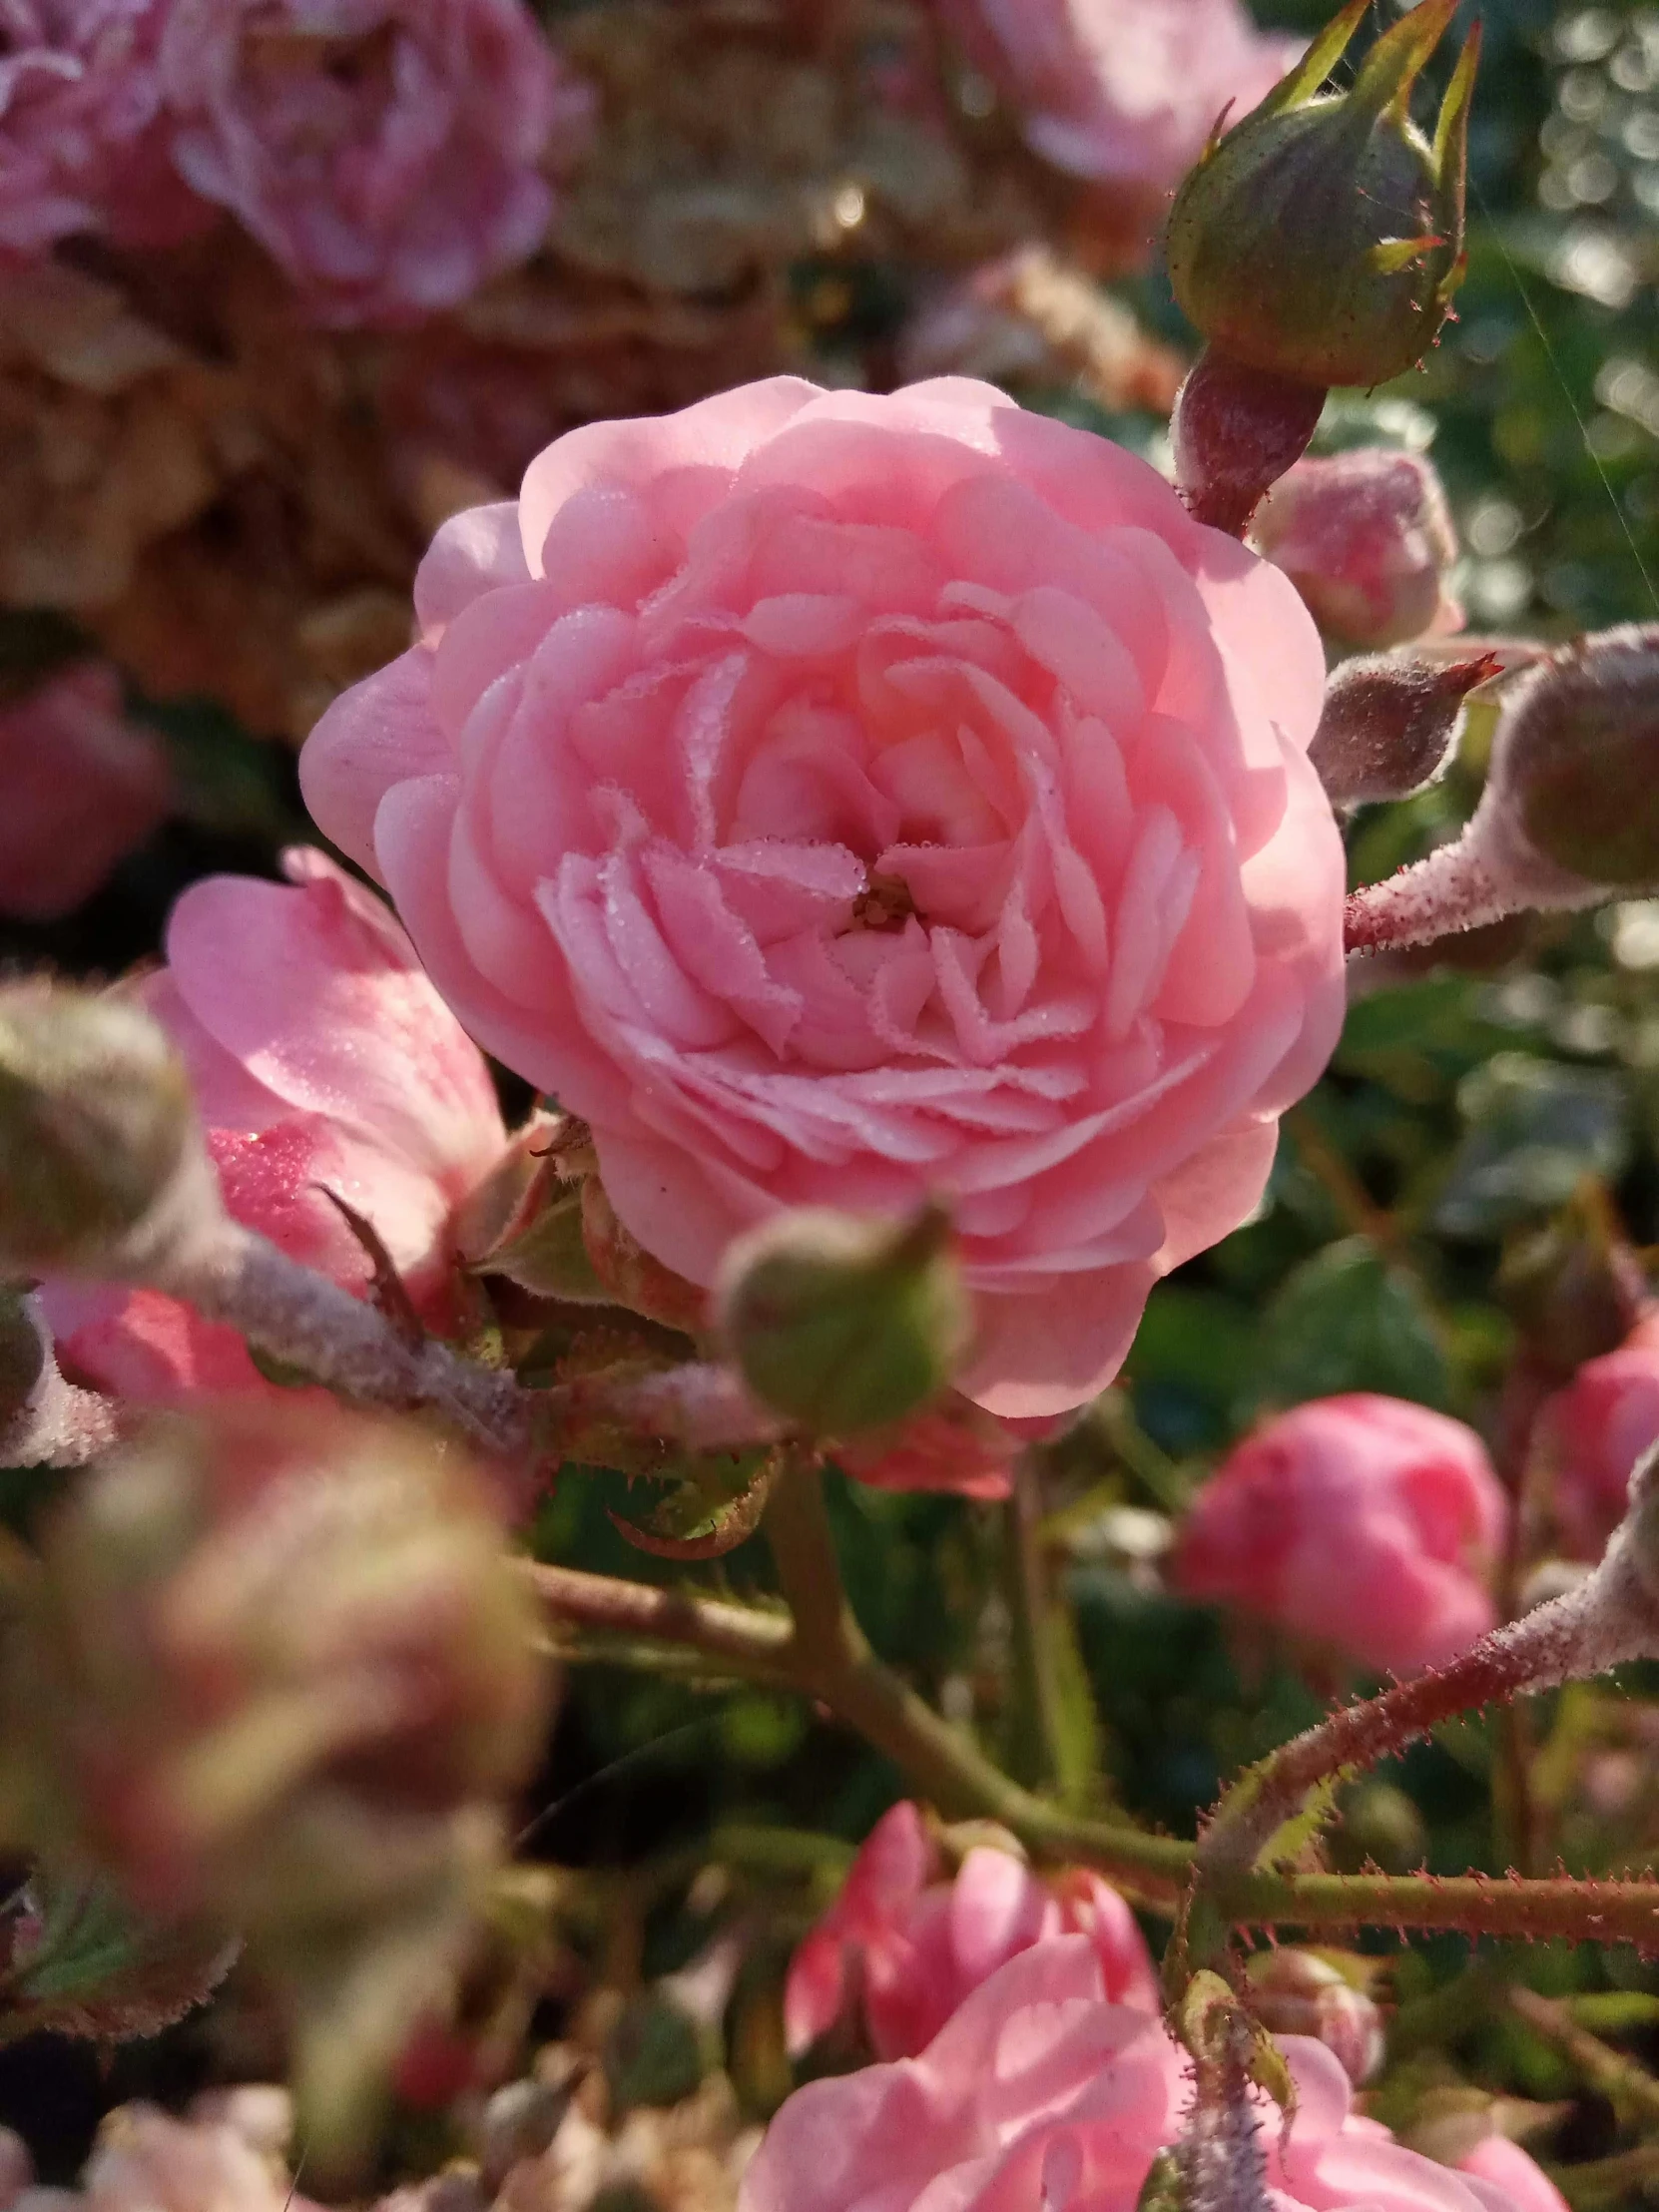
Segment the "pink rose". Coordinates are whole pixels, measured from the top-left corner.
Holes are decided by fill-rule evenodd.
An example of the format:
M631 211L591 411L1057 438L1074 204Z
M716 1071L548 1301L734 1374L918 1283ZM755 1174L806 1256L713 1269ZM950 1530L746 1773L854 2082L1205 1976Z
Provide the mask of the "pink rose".
M939 1880L941 1853L914 1803L902 1800L882 1816L860 1849L835 1903L798 1947L787 1978L784 2003L788 2048L797 2055L836 2023L856 1988L870 2044L883 2060L910 2056L926 2048L964 1998L1014 1954L1063 1935L1085 1935L1093 1947L1107 2000L1158 2011L1158 1977L1129 1906L1099 1877L1080 1869L1045 1882L1005 1850L980 1846L967 1853L953 1881Z
M120 859L147 837L167 813L172 783L165 751L155 734L126 720L119 679L112 667L88 663L56 676L16 703L0 708L0 911L28 920L52 920L70 912L99 887Z
M62 237L103 229L134 245L167 245L199 228L206 214L168 165L157 60L168 0L5 0L0 9L0 254L43 255Z
M1457 555L1456 536L1443 489L1430 463L1414 454L1383 449L1357 449L1331 457L1299 460L1269 491L1254 520L1251 537L1258 548L1291 576L1321 627L1351 645L1378 650L1426 635L1442 635L1462 628L1463 609L1443 591L1442 576Z
M1466 1425L1409 1402L1366 1392L1315 1400L1271 1419L1239 1445L1200 1492L1180 1533L1171 1566L1173 1583L1188 1596L1221 1602L1342 1651L1368 1669L1402 1673L1444 1663L1494 1624L1494 1609L1484 1578L1502 1543L1509 1506L1478 1437Z
M1484 2138L1457 2162L1457 2171L1504 2192L1517 2212L1570 2212L1565 2198L1531 2156L1519 2145L1495 2133Z
M1192 2091L1186 2060L1153 2012L1106 2000L1099 1960L1085 1937L1058 1936L1016 1954L971 1992L920 2054L806 2084L783 2104L742 2181L739 2212L1132 2212L1154 2160L1182 2132ZM1333 2212L1361 2205L1374 2212L1521 2212L1501 2184L1456 2173L1393 2141L1380 2124L1352 2114L1352 2089L1337 2059L1320 2043L1289 2036L1281 2042L1297 2082L1298 2100L1287 2130L1268 2107L1259 2138L1279 2212Z
M797 1204L904 1214L932 1191L952 1203L979 1333L960 1387L999 1415L1059 1412L1095 1394L1118 1369L1154 1280L1246 1219L1266 1182L1280 1113L1319 1075L1342 1021L1342 849L1329 804L1305 757L1325 684L1317 633L1287 580L1231 539L1193 523L1163 479L1125 451L959 379L877 397L776 378L659 419L594 422L559 439L529 467L518 502L461 514L441 529L416 578L417 646L328 709L301 760L307 802L332 838L382 875L436 984L486 1047L592 1125L605 1187L624 1226L668 1268L707 1287L734 1235Z
M1641 1319L1623 1345L1580 1366L1569 1384L1548 1398L1537 1420L1537 1443L1553 1468L1553 1508L1557 1531L1570 1556L1595 1561L1627 1509L1629 1477L1639 1459L1659 1438L1659 1310Z
M370 1262L327 1194L332 1191L372 1224L429 1327L454 1326L457 1278L446 1240L451 1211L491 1168L506 1138L486 1064L420 971L404 935L381 903L315 850L286 855L292 888L227 875L195 883L177 902L168 928L168 965L137 986L141 999L170 1032L187 1061L228 1207L234 1216L360 1296L370 1288ZM264 1386L238 1334L157 1293L53 1280L40 1294L66 1366L95 1384L140 1403Z
M1255 106L1300 56L1302 41L1258 33L1240 0L938 0L944 14L977 62L1023 113L1025 135L1036 153L1075 176L1171 191L1198 157L1223 111L1232 106L1236 118Z
M231 209L288 274L319 320L336 324L402 320L455 304L491 276L533 254L545 233L553 199L541 165L585 133L590 95L565 72L523 0L174 0L161 55L166 100L177 124L173 156L196 192Z

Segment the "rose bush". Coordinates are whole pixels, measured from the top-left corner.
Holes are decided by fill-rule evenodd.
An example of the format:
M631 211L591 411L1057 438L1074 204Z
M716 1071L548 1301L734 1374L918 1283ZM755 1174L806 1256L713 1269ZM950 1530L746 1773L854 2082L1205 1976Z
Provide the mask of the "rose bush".
M943 12L973 56L1021 111L1025 134L1034 150L1062 169L1087 178L1142 185L1159 194L1170 190L1197 157L1225 109L1240 115L1256 105L1299 56L1301 41L1259 33L1239 0L942 0Z
M491 275L528 257L541 241L553 203L542 163L581 137L589 98L564 69L522 0L174 0L160 54L163 85L173 124L173 159L199 195L230 208L286 271L318 318L329 322L396 321L454 304Z
M288 853L289 887L223 875L193 885L176 904L168 931L168 965L137 985L138 998L169 1032L187 1062L226 1201L234 1216L360 1296L370 1288L371 1262L327 1193L335 1193L373 1226L429 1326L451 1327L456 1319L454 1262L445 1239L451 1211L493 1165L506 1140L486 1064L423 976L399 927L381 903L316 851ZM50 1280L40 1296L66 1366L90 1382L140 1403L265 1387L238 1333L153 1290Z
M1462 1423L1403 1400L1360 1392L1308 1402L1272 1419L1242 1442L1200 1492L1178 1536L1171 1579L1188 1596L1216 1600L1344 1653L1375 1671L1408 1672L1445 1662L1495 1623L1492 1599L1484 1579L1500 1550L1509 1507L1480 1439Z
M979 1328L961 1387L998 1414L1048 1414L1084 1401L1116 1373L1154 1280L1249 1216L1273 1161L1277 1117L1322 1069L1342 1021L1342 844L1307 755L1325 680L1316 630L1286 578L1233 541L1192 522L1167 484L1136 457L960 380L873 398L776 378L656 420L595 423L561 438L530 466L518 502L469 511L440 530L416 580L417 645L331 707L305 747L301 779L317 822L386 883L435 983L481 1043L591 1124L606 1189L622 1223L667 1267L708 1285L732 1236L792 1204L901 1213L932 1191L952 1204Z
M847 2212L879 2204L889 2212L1019 2212L1087 2206L1090 2212L1132 2212L1156 2155L1178 2138L1192 2094L1187 2061L1154 2013L1105 2000L1099 1960L1082 1936L1058 1936L1017 1954L969 1994L920 2055L810 2083L783 2104L744 2179L739 2212ZM1282 2044L1298 2084L1298 2104L1284 2132L1270 2119L1260 2137L1276 2206L1322 2212L1373 2205L1390 2212L1517 2212L1505 2187L1476 2174L1460 2175L1393 2141L1380 2124L1352 2113L1350 2085L1337 2059L1319 2042L1287 2036Z
M952 1881L941 1880L941 1852L913 1802L899 1801L876 1823L853 1862L839 1896L795 1952L783 1996L789 2049L798 2054L838 2021L856 1987L870 2044L883 2060L914 2055L930 2042L966 1995L1014 1954L1061 1935L1086 1935L1094 1948L1107 2001L1158 2011L1157 1972L1132 1914L1122 1898L1096 1875L1080 1869L1046 1882L1010 1852L986 1845L968 1851Z

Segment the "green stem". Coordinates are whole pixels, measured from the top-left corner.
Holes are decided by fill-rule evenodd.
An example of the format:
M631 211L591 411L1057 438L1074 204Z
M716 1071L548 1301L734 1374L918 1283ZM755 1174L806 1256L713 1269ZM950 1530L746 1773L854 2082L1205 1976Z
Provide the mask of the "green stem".
M1064 1771L1062 1704L1051 1639L1046 1632L1050 1599L1040 1538L1040 1508L1037 1465L1029 1452L1022 1454L1013 1471L1009 1496L1003 1508L1003 1581L1011 1622L1013 1678L1006 1743L1009 1767L1017 1781L1039 1789L1059 1783Z
M1524 1986L1516 1985L1507 1992L1510 2005L1522 2020L1553 2045L1568 2059L1588 2086L1607 2096L1617 2110L1634 2121L1650 2124L1659 2120L1659 2080L1633 2059L1616 2050L1574 2020L1566 2007Z

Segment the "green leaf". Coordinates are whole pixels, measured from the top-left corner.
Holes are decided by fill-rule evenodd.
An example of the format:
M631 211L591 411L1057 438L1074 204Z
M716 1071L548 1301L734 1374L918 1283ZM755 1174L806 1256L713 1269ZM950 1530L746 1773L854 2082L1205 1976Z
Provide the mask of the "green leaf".
M1354 1390L1378 1391L1444 1408L1450 1395L1447 1363L1439 1332L1420 1286L1408 1272L1385 1260L1369 1238L1355 1237L1326 1248L1291 1273L1268 1308L1263 1328L1263 1356L1249 1404L1253 1407L1293 1405L1314 1398Z
M1450 1237L1484 1239L1568 1201L1588 1176L1611 1183L1623 1172L1631 1157L1630 1105L1621 1079L1611 1071L1567 1065L1513 1052L1501 1054L1463 1080L1457 1099L1467 1130L1452 1159L1434 1210L1434 1227Z
M241 1946L221 1930L141 1921L102 1878L88 1873L41 1869L27 1887L13 1931L10 1968L0 1986L0 2032L8 2036L45 2031L89 2040L114 2041L155 2035L204 2001L228 1971Z

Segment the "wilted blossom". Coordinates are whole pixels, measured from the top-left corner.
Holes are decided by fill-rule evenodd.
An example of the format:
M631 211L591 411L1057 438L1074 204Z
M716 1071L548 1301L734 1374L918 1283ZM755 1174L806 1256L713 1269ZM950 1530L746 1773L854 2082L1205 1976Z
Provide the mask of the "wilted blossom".
M857 1996L870 2045L883 2060L913 2056L929 2044L965 1997L1014 1955L1065 1934L1089 1938L1106 2000L1156 2013L1159 2001L1155 1969L1134 1918L1122 1898L1097 1876L1078 1869L1045 1881L1008 1850L981 1844L967 1851L953 1879L943 1879L941 1849L913 1803L901 1800L882 1817L860 1848L835 1903L797 1948L783 1997L790 2051L799 2053L834 2025Z
M530 465L518 502L469 511L440 530L415 582L419 644L329 708L301 761L307 800L327 832L386 882L432 976L481 1042L591 1126L607 1198L641 1245L693 1284L711 1284L732 1238L790 1206L823 1205L904 1219L932 1195L950 1208L977 1329L958 1386L999 1415L1054 1413L1084 1402L1116 1373L1154 1280L1246 1219L1266 1182L1281 1113L1320 1073L1342 1020L1342 850L1331 809L1306 759L1325 685L1317 631L1280 571L1190 519L1167 483L1131 454L958 379L878 397L776 378L659 419L597 422L567 434Z
M566 73L523 0L174 0L160 54L165 96L175 123L173 158L196 192L229 208L285 270L319 320L338 323L407 320L460 301L490 276L527 258L541 242L553 204L544 166L583 134L588 96Z
M1580 1366L1570 1382L1546 1401L1537 1422L1536 1441L1550 1468L1552 1509L1557 1533L1570 1556L1595 1561L1627 1510L1629 1478L1638 1460L1659 1438L1659 1314L1644 1316L1621 1346Z
M1508 1505L1479 1438L1466 1425L1410 1402L1371 1393L1353 1393L1305 1403L1266 1422L1235 1449L1195 1499L1172 1556L1172 1580L1184 1594L1225 1604L1340 1652L1372 1671L1403 1673L1445 1662L1495 1623L1486 1577L1502 1543Z
M208 213L170 168L167 150L168 128L163 109L158 57L169 0L3 0L0 10L0 255L44 255L62 238L86 231L109 231L124 243L153 247L174 242L200 227Z
M1232 107L1235 119L1258 103L1301 54L1302 41L1258 32L1241 0L939 0L944 16L964 41L970 55L1002 89L1021 115L1025 136L1035 151L1062 169L1083 177L1164 193L1173 187L1197 158L1224 111Z
M961 2212L1132 2212L1158 2152L1178 2140L1192 2096L1189 2064L1154 2012L1107 2000L1099 1958L1085 1937L1058 1936L1018 1953L973 1990L919 2055L807 2084L782 2106L744 2180L739 2212L846 2212L877 2203L889 2212L948 2205ZM1351 2085L1336 2058L1320 2043L1290 2035L1282 2043L1299 2091L1287 2128L1269 2106L1259 2138L1279 2212L1384 2206L1391 2212L1520 2212L1506 2188L1475 2174L1458 2174L1395 2142L1380 2123L1353 2114Z
M172 777L158 736L128 720L123 710L120 680L108 665L88 663L56 676L19 700L0 707L0 912L35 921L52 920L73 910L103 882L117 862L147 837L168 811Z
M1291 577L1323 629L1352 646L1377 649L1461 629L1464 611L1443 589L1443 576L1458 552L1455 533L1442 485L1430 462L1405 450L1360 448L1328 457L1299 460L1270 490L1256 514L1252 533L1256 546Z
M327 1193L342 1199L372 1225L429 1327L453 1325L457 1287L447 1233L451 1211L492 1165L507 1141L485 1062L427 981L385 906L315 850L288 854L289 886L225 875L193 884L176 903L168 930L166 967L138 983L137 996L180 1046L192 1078L229 1211L296 1258L364 1296L372 1278L369 1258ZM40 1292L66 1370L138 1403L263 1386L240 1336L157 1292L52 1280Z

